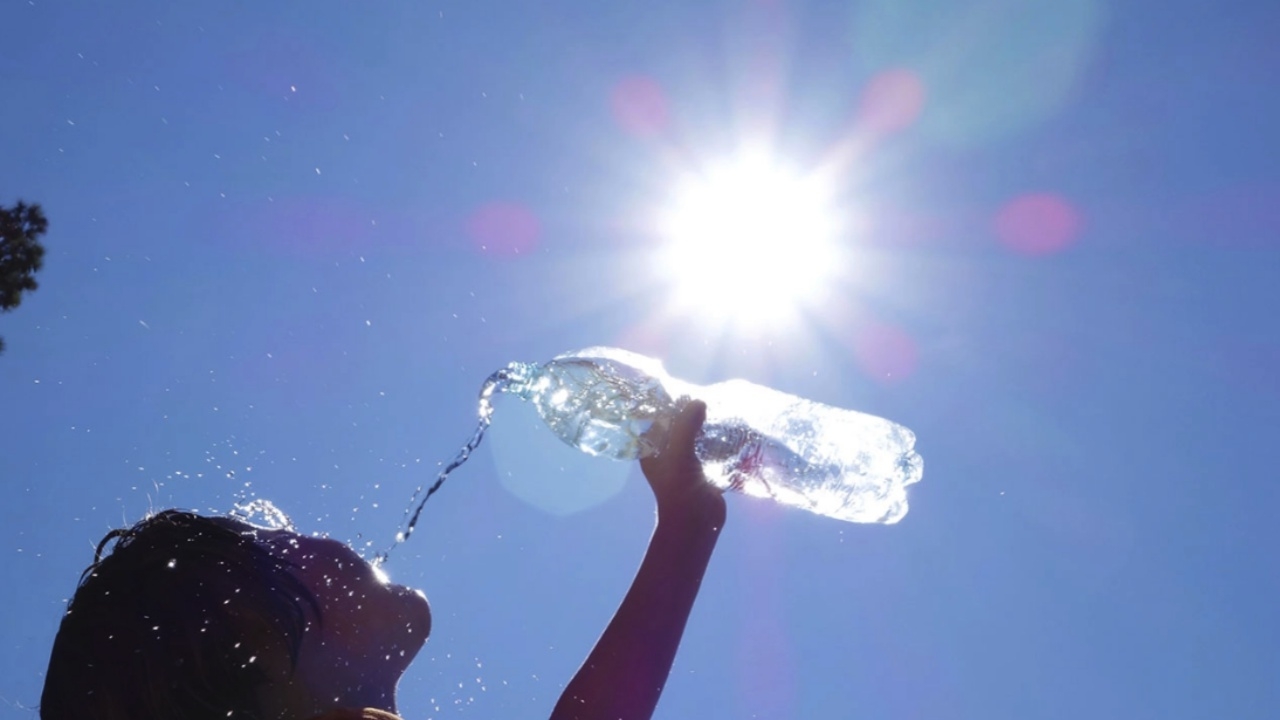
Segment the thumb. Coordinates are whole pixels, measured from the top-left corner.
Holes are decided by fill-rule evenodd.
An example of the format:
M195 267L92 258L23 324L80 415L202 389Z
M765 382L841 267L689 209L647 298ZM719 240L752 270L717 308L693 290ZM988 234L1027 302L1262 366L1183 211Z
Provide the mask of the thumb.
M663 451L679 457L684 456L693 456L695 441L705 421L707 409L705 402L698 400L689 400L684 405L672 423L667 448Z

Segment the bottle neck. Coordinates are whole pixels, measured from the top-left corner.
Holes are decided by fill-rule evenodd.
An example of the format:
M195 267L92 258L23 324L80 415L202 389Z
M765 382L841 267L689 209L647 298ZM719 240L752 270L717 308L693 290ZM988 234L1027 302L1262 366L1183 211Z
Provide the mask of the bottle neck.
M530 400L534 393L534 384L542 373L542 366L537 363L511 362L506 367L495 372L486 380L481 396L486 399L496 393L503 393L515 395L523 400Z

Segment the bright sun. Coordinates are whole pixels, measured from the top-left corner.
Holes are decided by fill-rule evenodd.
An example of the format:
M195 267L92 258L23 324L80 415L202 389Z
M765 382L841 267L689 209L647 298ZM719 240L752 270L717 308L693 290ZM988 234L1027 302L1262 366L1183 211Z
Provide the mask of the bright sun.
M749 153L690 177L678 184L668 210L662 214L660 231L666 242L661 260L662 271L675 282L675 302L683 309L693 311L712 321L746 325L787 323L806 307L817 302L840 267L837 214L830 205L830 188L815 177L799 176L764 153Z

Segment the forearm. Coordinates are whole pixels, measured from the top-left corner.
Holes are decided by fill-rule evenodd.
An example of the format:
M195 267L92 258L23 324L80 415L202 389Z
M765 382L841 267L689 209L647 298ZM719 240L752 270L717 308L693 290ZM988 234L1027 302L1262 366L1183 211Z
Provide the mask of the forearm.
M683 517L665 518L661 515L640 568L622 604L587 659L567 687L553 713L552 720L647 720L652 714L667 679L687 620L723 523L723 519L690 521Z

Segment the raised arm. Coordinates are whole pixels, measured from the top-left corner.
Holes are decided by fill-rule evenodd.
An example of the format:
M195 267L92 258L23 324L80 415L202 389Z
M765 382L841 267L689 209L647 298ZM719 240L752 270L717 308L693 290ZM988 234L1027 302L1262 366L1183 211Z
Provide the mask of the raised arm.
M590 655L566 688L553 712L552 720L646 720L651 717L667 679L687 620L726 515L725 501L719 490L706 481L692 446L705 418L705 404L696 401L689 403L674 421L668 445L659 456L642 460L640 464L657 500L657 523L644 558L629 591Z

